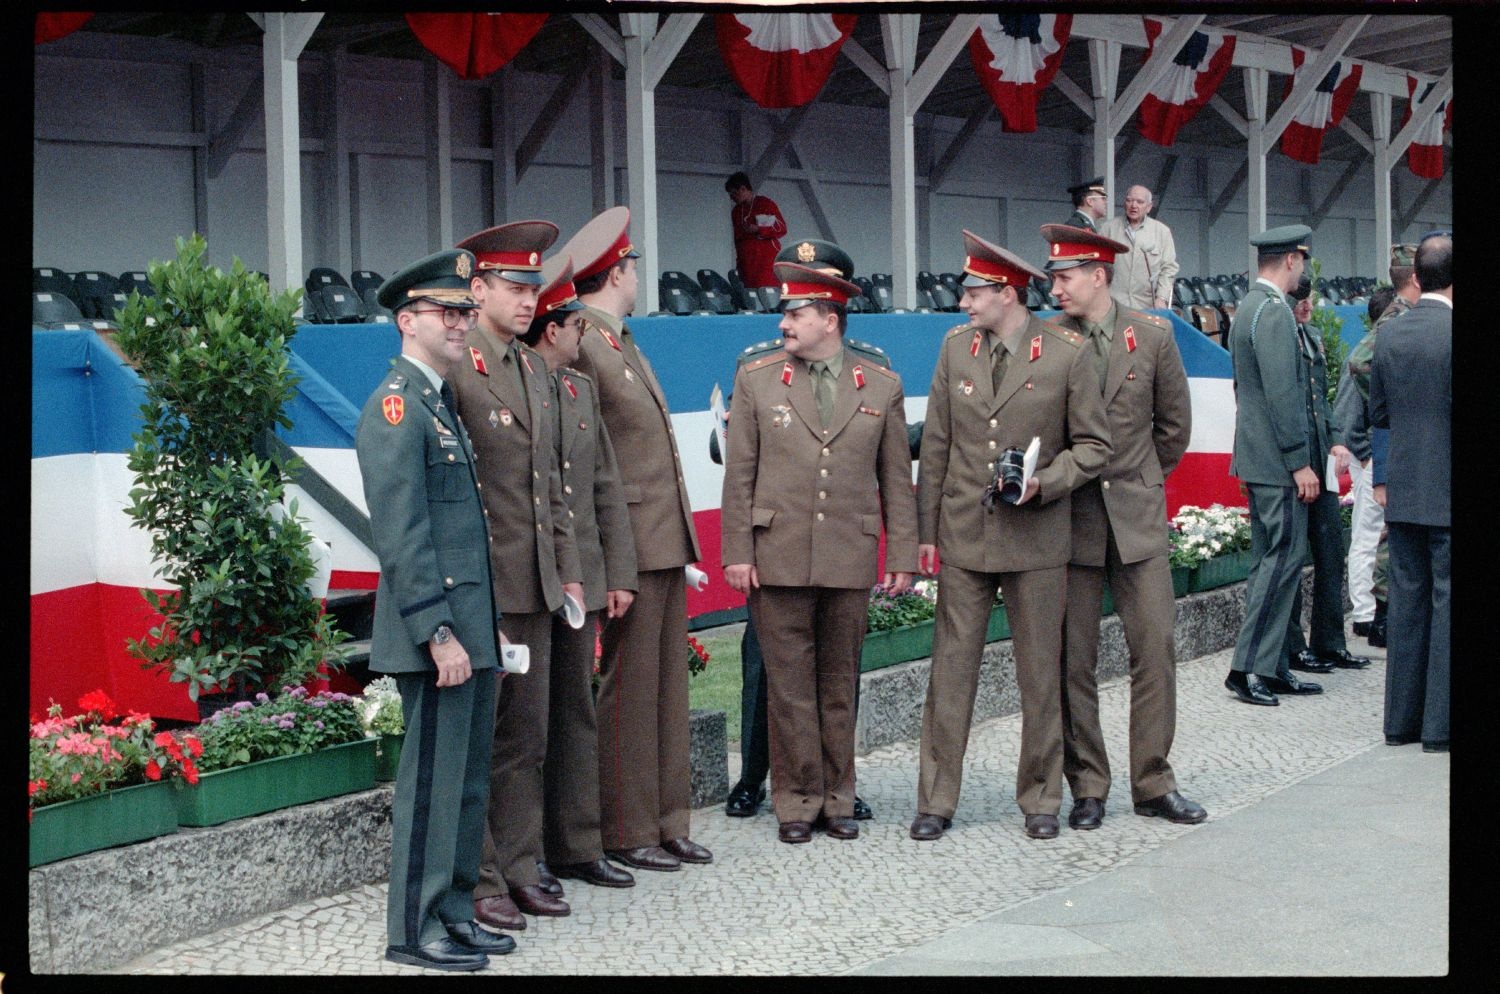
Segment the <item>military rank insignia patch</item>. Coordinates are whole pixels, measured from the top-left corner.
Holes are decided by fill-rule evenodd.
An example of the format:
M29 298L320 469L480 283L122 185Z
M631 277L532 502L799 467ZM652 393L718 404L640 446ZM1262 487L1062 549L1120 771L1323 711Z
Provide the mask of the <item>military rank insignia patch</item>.
M1128 352L1132 352L1136 350L1137 344L1133 327L1127 326L1123 333L1124 339Z
M475 369L482 375L487 376L487 368L481 352L476 348L470 347L471 358Z
M621 351L621 347L611 335L607 329L601 327L598 329L600 333L611 347L617 351Z
M979 353L983 332L980 330L976 330L972 339L970 349L971 357L977 357Z
M792 362L788 361L784 363L781 379L784 385L790 386L793 376L794 368Z
M567 376L562 376L562 382L564 387L569 394L571 398L576 400L578 393L577 388L573 385L571 381Z
M529 374L534 374L534 369L526 352L522 351L520 354L523 362Z
M400 424L404 416L404 398L397 396L387 396L382 402L382 410L385 417L390 424L394 426Z
M1036 336L1031 340L1030 347L1030 361L1036 361L1041 357L1042 351L1042 336Z
M852 376L856 389L862 389L865 384L865 379L862 366L856 364L852 370Z

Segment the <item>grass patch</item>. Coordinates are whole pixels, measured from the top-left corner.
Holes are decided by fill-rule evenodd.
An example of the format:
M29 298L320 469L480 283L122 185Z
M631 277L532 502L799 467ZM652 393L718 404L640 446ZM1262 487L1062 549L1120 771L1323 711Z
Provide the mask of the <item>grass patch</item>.
M731 635L697 636L710 656L705 671L690 677L690 707L723 710L726 718L726 739L731 742L739 740L741 719L741 635L737 632Z

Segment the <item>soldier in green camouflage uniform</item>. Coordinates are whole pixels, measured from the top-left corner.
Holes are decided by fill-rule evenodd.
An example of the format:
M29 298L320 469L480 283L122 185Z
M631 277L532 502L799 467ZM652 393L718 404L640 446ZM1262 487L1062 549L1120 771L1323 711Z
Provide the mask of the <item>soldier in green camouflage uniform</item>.
M1392 319L1410 309L1421 292L1415 282L1413 264L1415 245L1400 244L1391 246L1390 278L1397 294L1376 318L1372 327L1350 353L1334 400L1334 417L1344 428L1345 442L1355 458L1351 465L1355 502L1351 523L1352 537L1348 560L1348 579L1355 635L1367 638L1372 646L1384 647L1388 556L1382 509L1374 501L1368 476L1370 460L1369 388L1372 359L1379 330ZM1368 538L1378 530L1379 537L1372 554Z

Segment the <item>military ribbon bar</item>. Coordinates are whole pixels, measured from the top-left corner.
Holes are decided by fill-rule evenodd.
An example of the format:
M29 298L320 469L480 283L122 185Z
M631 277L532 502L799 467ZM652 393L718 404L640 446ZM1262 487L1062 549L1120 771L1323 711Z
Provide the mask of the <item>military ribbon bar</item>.
M1042 347L1042 336L1036 336L1031 340L1030 347L1030 361L1035 361L1040 358Z
M576 388L567 376L562 376L562 382L570 397L576 400L578 393Z
M852 377L857 389L862 389L865 384L865 379L861 365L855 365L852 370Z
M1123 333L1128 353L1136 350L1137 345L1133 327L1127 326Z
M487 369L481 352L476 348L470 346L471 359L476 370L482 375L488 376Z
M793 364L789 361L784 363L781 379L784 385L790 386L793 376Z
M980 330L976 330L972 340L970 349L971 357L977 357L979 353L983 332Z

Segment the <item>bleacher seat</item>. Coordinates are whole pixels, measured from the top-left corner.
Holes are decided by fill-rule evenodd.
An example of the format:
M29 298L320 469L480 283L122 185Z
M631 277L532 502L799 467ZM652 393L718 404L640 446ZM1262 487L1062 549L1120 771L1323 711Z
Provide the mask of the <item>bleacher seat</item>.
M957 310L957 298L946 284L940 281L935 283L928 291L934 306L938 311L952 312Z
M780 309L781 296L779 286L769 286L754 289L764 311L770 313L777 313Z
M711 292L729 303L730 311L716 311L716 313L733 313L752 310L742 302L741 294L737 293L731 283L724 276L711 269L705 268L697 271L697 281L700 288L704 293L705 303L708 303L708 294Z
M664 309L676 314L689 314L703 308L701 297L701 289L695 281L680 271L665 271L658 277L658 291ZM669 295L674 298L672 305L667 304ZM685 303L686 310L681 310Z
M72 276L77 291L73 298L86 318L105 318L109 316L104 310L104 304L100 301L108 301L118 289L116 278L111 274L99 271L79 271Z
M48 328L56 328L65 325L76 325L81 328L86 326L85 319L78 306L71 298L59 292L47 291L33 291L32 319L33 325Z
M886 310L875 297L873 285L871 278L862 276L854 276L851 281L860 287L864 298L867 302L870 313L880 313Z
M961 298L963 290L961 277L958 274L950 272L944 272L937 275L939 280L954 295L955 299Z
M931 293L932 288L940 283L939 279L932 273L928 271L919 271L916 277L916 281L918 288Z
M935 307L933 299L929 291L919 286L917 286L915 296L916 310L920 313L925 313L933 311Z
M355 270L350 275L350 286L362 299L367 289L377 288L384 282L384 278L378 273L368 270Z
M43 292L61 294L77 305L77 288L69 274L59 269L52 267L39 267L33 269L33 292Z
M727 294L714 289L702 288L700 292L704 310L711 314L724 315L737 313L733 302Z
M338 286L327 286L319 290L314 291L308 295L322 319L322 323L362 323L365 319L365 311L362 301L351 288Z
M731 298L738 308L756 313L764 313L764 306L757 295L748 292L737 270L731 268L727 274L727 280L731 288Z
M349 283L342 275L335 270L327 267L314 267L309 272L304 282L304 288L307 293L311 294L314 290L333 285L349 288Z
M881 313L906 313L906 308L897 309L894 302L894 296L892 288L889 283L874 282L878 277L871 276L871 288L868 292Z
M1173 288L1175 301L1185 308L1202 302L1192 284L1187 278L1179 277L1174 281Z
M1046 301L1042 292L1033 284L1028 284L1024 294L1024 305L1030 310L1035 311L1045 309L1046 305Z
M131 271L120 274L116 281L118 289L127 296L133 291L139 292L143 296L155 296L155 290L149 282L148 274L143 271Z
M1191 306L1188 310L1192 317L1192 323L1207 337L1215 341L1222 346L1224 344L1219 311L1214 306L1200 304Z
M693 314L697 309L695 300L689 297L681 287L668 285L660 287L660 306L665 313L673 315L682 316Z
M876 273L870 275L870 280L873 285L880 286L882 285L888 288L893 288L893 280L891 274L885 273Z
M850 298L846 305L846 309L847 313L867 313L871 312L871 306L869 301L861 294Z
M392 311L379 303L377 287L372 287L365 290L361 295L364 306L367 321L371 323L394 323L394 315Z

